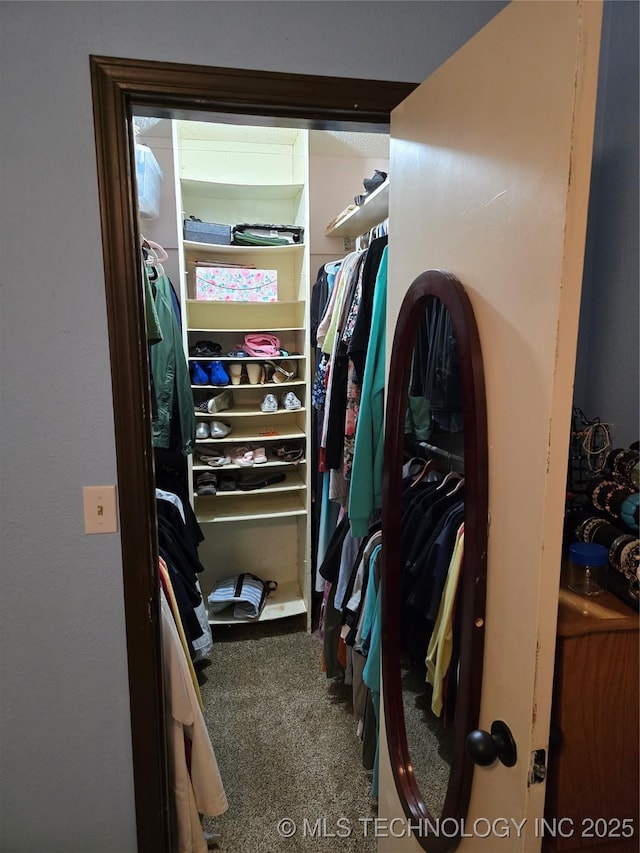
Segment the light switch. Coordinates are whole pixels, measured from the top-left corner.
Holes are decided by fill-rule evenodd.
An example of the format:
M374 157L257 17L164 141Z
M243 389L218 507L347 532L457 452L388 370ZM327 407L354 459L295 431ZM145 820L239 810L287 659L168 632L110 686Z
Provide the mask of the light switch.
M104 486L83 486L84 517L86 534L105 533L114 533L118 532L116 489L116 485L108 485Z

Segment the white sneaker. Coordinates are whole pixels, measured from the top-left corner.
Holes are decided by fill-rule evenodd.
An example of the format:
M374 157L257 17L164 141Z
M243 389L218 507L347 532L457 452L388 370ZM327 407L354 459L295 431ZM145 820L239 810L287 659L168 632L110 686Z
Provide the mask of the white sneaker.
M278 403L275 395L271 394L266 394L261 404L261 412L267 413L276 412L278 409Z
M283 407L288 410L295 410L300 409L302 405L300 400L297 397L294 392L290 391L291 392L286 393L282 399Z

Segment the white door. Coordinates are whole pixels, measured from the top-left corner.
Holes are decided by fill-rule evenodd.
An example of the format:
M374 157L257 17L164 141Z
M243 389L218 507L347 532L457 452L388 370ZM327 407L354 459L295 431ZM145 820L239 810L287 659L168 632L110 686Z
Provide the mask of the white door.
M539 851L539 818L543 815L545 784L528 785L531 751L548 747L565 484L594 123L602 8L600 2L519 2L515 0L392 112L388 329L388 347L403 294L419 272L431 268L449 269L464 283L476 314L483 353L488 409L490 515L485 655L480 727L489 730L492 720L506 720L517 743L518 761L514 767L476 768L468 818L459 851ZM382 732L381 742L380 817L388 819L401 815ZM391 837L382 821L378 850L390 853L420 849L415 839ZM501 823L485 839L486 820L513 819L508 837L502 837Z

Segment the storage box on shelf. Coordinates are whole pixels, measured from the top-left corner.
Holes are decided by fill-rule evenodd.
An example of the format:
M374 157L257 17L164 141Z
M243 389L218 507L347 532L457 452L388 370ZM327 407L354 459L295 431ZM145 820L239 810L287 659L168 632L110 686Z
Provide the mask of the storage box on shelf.
M224 245L194 240L182 240L182 274L183 338L186 352L201 340L218 344L220 354L188 355L191 365L197 360L205 370L217 359L228 373L233 364L242 364L243 374L239 384L228 383L234 399L230 408L215 414L197 413L198 424L218 420L231 426L228 436L198 440L189 470L193 506L205 536L198 552L206 569L200 579L205 599L217 581L246 571L278 583L278 589L269 598L260 619L269 619L304 613L310 621L310 482L306 463L310 425L310 371L308 365L309 268L308 249L304 244L273 246ZM227 229L241 223L293 224L307 233L308 214L307 135L304 131L259 128L252 137L251 129L177 122L174 139L177 144L182 215L179 225L193 216L205 223L217 223L217 238L226 241ZM239 268L247 280L266 270L276 285L266 297L272 301L238 301L238 294L221 295L218 284L237 279ZM246 468L234 462L214 468L198 457L198 449L217 448L226 454L239 447L263 448L268 461ZM274 334L287 354L275 358L233 357L251 332ZM286 360L295 364L295 376L283 383L253 384L246 372L247 366ZM197 495L197 477L211 471L227 481L214 495ZM222 385L192 383L194 403L220 393ZM278 446L294 440L302 451L295 463L275 454ZM270 483L246 492L239 485L247 476L263 472ZM302 405L297 410L284 409L281 396L292 390ZM271 412L260 411L266 393L275 394L279 409ZM207 276L196 272L205 268L218 267L213 288L202 283ZM220 613L209 621L235 623L232 613ZM199 226L186 234L197 235ZM283 479L268 476L283 473Z

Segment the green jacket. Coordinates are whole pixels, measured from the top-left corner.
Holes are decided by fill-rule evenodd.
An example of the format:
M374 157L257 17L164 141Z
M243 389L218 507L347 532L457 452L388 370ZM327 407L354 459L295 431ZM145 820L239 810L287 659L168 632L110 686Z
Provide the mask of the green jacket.
M175 407L180 431L180 445L182 452L186 455L193 452L195 439L195 410L188 366L182 345L181 335L172 301L171 283L165 275L158 277L152 284L156 312L163 339L150 347L150 360L157 406L157 415L153 422L153 446L161 448L169 448L171 435L171 422Z

